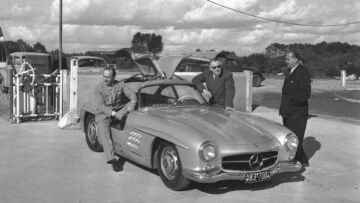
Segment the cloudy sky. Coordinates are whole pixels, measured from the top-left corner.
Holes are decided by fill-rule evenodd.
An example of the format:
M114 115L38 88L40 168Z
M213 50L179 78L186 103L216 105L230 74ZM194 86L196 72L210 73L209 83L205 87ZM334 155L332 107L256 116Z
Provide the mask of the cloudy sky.
M63 49L65 53L78 52L84 52L90 50L111 50L129 47L133 35L137 32L154 33L163 36L164 48L164 53L176 53L191 52L198 48L205 50L214 49L218 51L225 50L235 51L239 55L263 52L267 46L273 43L308 43L315 44L323 41L330 42L337 41L360 45L360 0L212 0L218 3L230 8L265 18L294 23L314 25L324 25L343 24L357 22L346 26L298 26L259 19L230 10L205 0L63 0ZM48 50L53 50L59 47L59 0L0 0L0 24L6 40L15 40L22 39L31 44L39 42L45 45Z

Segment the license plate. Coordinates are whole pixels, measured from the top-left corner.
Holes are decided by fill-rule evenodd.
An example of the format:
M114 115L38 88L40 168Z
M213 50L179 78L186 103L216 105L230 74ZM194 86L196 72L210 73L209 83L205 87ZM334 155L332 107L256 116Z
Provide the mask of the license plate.
M247 173L245 177L245 183L249 183L260 182L265 181L270 179L270 170L265 170L267 171L263 171L257 172Z

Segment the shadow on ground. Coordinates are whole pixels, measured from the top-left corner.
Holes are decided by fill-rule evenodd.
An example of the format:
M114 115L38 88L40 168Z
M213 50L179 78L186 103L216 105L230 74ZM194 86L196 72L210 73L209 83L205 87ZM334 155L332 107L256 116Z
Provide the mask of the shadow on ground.
M252 111L254 111L261 105L255 104L253 104L252 107Z
M303 142L303 147L306 154L309 160L315 155L315 153L321 149L321 143L318 141L317 141L315 137L305 137L304 141Z

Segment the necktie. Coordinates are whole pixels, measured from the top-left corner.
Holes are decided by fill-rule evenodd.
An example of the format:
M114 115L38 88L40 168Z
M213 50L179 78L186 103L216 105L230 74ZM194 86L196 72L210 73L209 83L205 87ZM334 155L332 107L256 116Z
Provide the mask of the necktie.
M110 103L113 104L113 96L112 87L110 87Z

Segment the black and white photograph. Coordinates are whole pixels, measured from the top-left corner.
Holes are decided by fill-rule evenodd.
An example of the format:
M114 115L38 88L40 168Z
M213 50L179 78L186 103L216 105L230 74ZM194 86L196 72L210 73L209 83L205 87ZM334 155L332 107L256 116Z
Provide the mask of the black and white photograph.
M0 202L12 203L65 202L93 203L102 202L136 203L167 202L242 202L355 203L360 201L360 73L360 1L351 0L134 0L0 0Z

